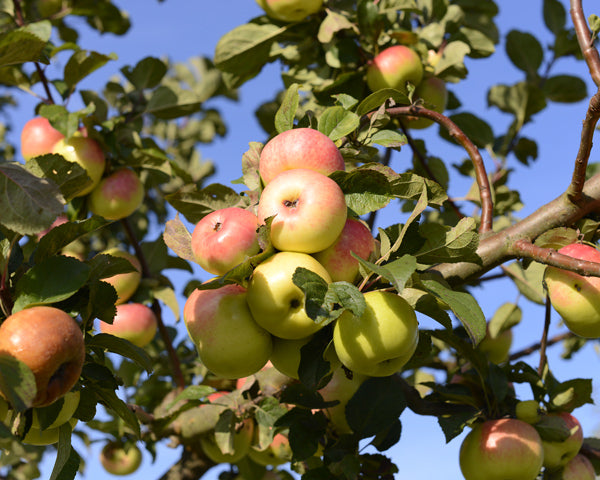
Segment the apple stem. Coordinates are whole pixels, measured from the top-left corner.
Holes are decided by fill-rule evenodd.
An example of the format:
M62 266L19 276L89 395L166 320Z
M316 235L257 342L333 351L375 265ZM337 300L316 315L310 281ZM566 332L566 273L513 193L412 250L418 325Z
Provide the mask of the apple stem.
M546 351L548 344L548 334L550 325L552 308L551 310L551 303L548 295L546 295L545 316L544 327L540 344L540 359L538 369L538 374L541 378L547 365L547 358Z

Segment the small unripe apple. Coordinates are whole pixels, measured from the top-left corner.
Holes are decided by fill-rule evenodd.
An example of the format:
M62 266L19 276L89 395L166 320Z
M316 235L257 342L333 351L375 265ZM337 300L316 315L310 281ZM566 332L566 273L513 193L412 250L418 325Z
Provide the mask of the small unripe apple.
M126 447L118 442L108 442L103 448L100 454L100 461L105 470L111 474L121 476L128 475L136 471L140 467L142 460L142 454L140 449L134 443Z
M156 316L150 307L140 303L127 303L116 306L116 313L112 324L101 321L99 323L101 332L113 335L127 340L139 347L143 347L149 344L156 335L158 325Z
M322 9L323 0L257 0L258 5L262 8L269 17L286 22L295 22L300 21L310 15L315 13Z
M403 45L397 45L386 48L377 54L367 69L367 74L366 78L369 88L374 92L381 89L388 88L396 89L406 94L408 91L406 86L407 82L411 83L415 87L419 85L422 80L423 74L423 66L420 57L415 51L408 47Z
M37 156L52 153L54 145L59 141L63 139L64 135L57 130L53 128L47 118L43 117L36 117L26 122L21 132L21 154L26 161Z
M508 329L500 333L496 337L492 338L488 329L486 335L479 345L478 348L486 355L490 362L497 364L507 361L512 343L513 337L512 330Z
M240 460L247 455L250 449L254 432L254 423L252 419L245 419L243 423L242 427L233 434L233 445L231 453L223 453L216 442L213 431L200 439L200 444L205 454L214 462L218 464L223 463L234 463Z
M447 91L445 81L436 77L426 77L416 88L413 96L413 100L420 99L423 101L422 106L430 110L441 113L445 110L447 102ZM405 126L412 129L423 129L431 126L434 122L433 120L421 117L407 116L404 121Z
M266 466L275 466L284 464L290 462L292 458L292 451L287 436L281 433L277 433L273 438L273 441L269 444L267 448L263 450L259 450L256 446L252 446L248 452L249 458L259 465Z
M345 409L348 402L356 392L360 386L368 377L355 372L349 377L346 373L344 369L340 367L334 370L332 377L326 386L319 390L319 392L325 401L339 401L340 403L325 410L325 413L338 433L343 434L352 432L346 418Z
M115 247L107 250L101 253L125 259L130 262L136 271L119 274L102 279L114 287L117 293L118 298L116 303L117 305L125 303L131 298L139 286L141 281L141 272L142 268L139 259L134 255L128 252Z
M584 440L582 427L577 418L568 412L559 412L548 414L554 416L559 417L564 421L565 425L569 430L570 434L568 438L561 442L543 440L544 460L544 465L548 471L558 470L566 466L569 461L575 457L580 450Z
M516 406L515 414L518 419L530 424L533 425L537 423L541 420L541 416L539 404L536 400L527 400L525 401L519 401Z
M23 437L22 442L29 445L44 446L54 444L59 441L60 431L61 426L52 427L42 430L32 426ZM78 421L75 417L68 420L72 430L78 422Z
M54 421L44 429L49 429L61 426L72 418L79 404L80 398L80 391L72 391L67 393L62 397L62 406ZM52 408L52 405L45 407L34 408L32 412L32 428L41 429L40 416L43 415L43 409Z
M132 170L128 168L121 168L116 170L108 176L100 181L96 187L91 192L89 199L89 207L91 212L101 216L108 220L118 220L127 217L137 210L143 202L145 192L144 186L136 173Z
M311 340L313 336L297 339L284 339L273 336L273 350L270 358L273 365L278 371L291 378L299 380L299 369L301 358L301 348ZM341 363L336 354L332 344L330 344L325 350L323 357L330 363L330 372L338 368Z
M86 172L88 176L93 182L78 192L76 196L83 196L88 194L97 186L100 181L104 171L106 162L104 153L98 143L91 138L85 137L79 133L68 139L63 138L56 143L52 149L52 153L60 154L68 161L79 164Z

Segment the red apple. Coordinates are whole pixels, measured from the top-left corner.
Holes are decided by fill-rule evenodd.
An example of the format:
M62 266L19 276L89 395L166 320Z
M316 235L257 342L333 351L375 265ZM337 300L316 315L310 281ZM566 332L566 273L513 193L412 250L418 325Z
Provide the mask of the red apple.
M407 81L416 87L421 82L423 75L423 66L420 57L415 51L404 45L396 45L385 49L378 54L368 66L366 79L369 87L373 92L385 88L393 88L405 93L407 93Z
M59 141L63 139L64 135L52 127L49 121L44 117L36 117L26 122L21 132L21 153L24 159L28 160L37 156L52 153L54 145Z
M565 440L561 442L547 441L542 441L544 453L544 465L547 470L551 471L560 469L566 466L569 461L575 457L581 448L583 441L583 431L578 419L568 412L558 412L549 414L561 418L570 432L570 436Z
M116 306L116 314L111 325L106 322L100 321L100 332L107 333L127 340L139 347L143 347L150 343L155 336L157 331L157 319L152 309L147 306L140 303L127 303Z
M115 247L102 252L105 254L125 259L129 261L135 269L136 271L118 274L104 279L102 280L113 286L117 292L118 298L116 303L117 305L122 304L129 300L134 294L141 282L141 272L142 268L140 262L136 256L128 252Z
M127 217L137 210L142 204L144 197L144 186L136 173L132 170L128 168L121 168L116 170L108 176L100 181L91 193L89 200L89 206L92 213L99 215L108 220L118 220Z
M268 184L271 180L284 171L299 168L313 170L326 175L338 170L345 170L345 165L343 157L335 144L329 137L315 129L307 128L298 128L285 131L272 138L264 147L260 155L259 172L264 184Z
M359 263L357 259L353 257L351 253L354 253L363 259L368 260L370 256L375 250L375 241L368 227L360 221L352 218L348 218L340 235L331 246L324 250L312 255L326 268L334 282L339 281L354 282L358 276L359 270Z
M52 153L60 154L68 161L79 164L86 172L88 176L93 182L78 192L76 196L83 196L88 194L97 186L100 181L104 171L106 162L104 153L98 143L94 140L79 133L68 139L62 139L57 142L52 149Z
M421 99L423 101L422 106L428 109L441 113L445 110L447 102L447 91L445 81L436 77L427 77L417 86L413 96L413 100ZM423 129L428 127L434 123L433 120L421 117L409 116L404 119L404 126L413 129Z
M242 263L249 257L256 254L260 251L257 234L258 224L257 216L250 211L240 208L232 207L217 210L205 216L197 223L192 234L191 247L197 262L207 272L217 275L223 275L236 266Z
M110 441L104 446L100 454L100 462L107 472L112 474L121 476L128 475L136 471L142 463L142 454L140 449L134 444L125 446L119 442Z
M274 247L280 250L308 253L314 253L325 249L332 245L342 231L346 221L347 211L344 194L335 181L316 171L304 169L295 169L282 172L269 183L263 191L258 204L258 220L264 224L266 218L274 216L271 226L271 239Z
M596 480L596 474L593 465L587 457L581 454L577 454L573 459L568 462L563 471L556 475L551 477L552 480Z

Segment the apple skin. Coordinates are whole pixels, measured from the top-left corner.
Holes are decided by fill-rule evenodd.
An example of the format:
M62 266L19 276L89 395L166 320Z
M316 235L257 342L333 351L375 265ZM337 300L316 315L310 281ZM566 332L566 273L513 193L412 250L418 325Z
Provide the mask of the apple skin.
M201 362L213 373L224 378L235 379L251 375L259 371L268 362L272 349L272 336L256 322L248 307L246 290L238 285L230 284L216 289L208 290L195 290L186 301L183 312L184 321L189 335L196 346Z
M298 339L310 336L322 327L316 323L305 313L305 296L301 289L293 283L293 275L297 267L303 267L321 276L327 283L331 282L330 276L322 265L310 255L294 252L278 252L257 266L254 270L249 282L247 294L247 299L252 315L258 324L274 336L286 339Z
M570 460L561 472L554 476L550 475L550 480L596 480L596 474L593 465L587 457L581 454L577 454L574 458Z
M260 154L259 171L262 181L266 185L278 175L285 171L300 168L314 170L324 175L328 175L335 171L345 170L345 162L338 148L330 138L317 130L310 128L297 128L282 132L274 137L265 145Z
M38 10L40 14L43 18L51 17L51 16L56 14L62 10L63 6L63 0L38 0Z
M140 449L134 444L130 445L126 448L121 444L117 442L108 442L103 448L100 454L100 461L105 470L113 475L122 476L128 475L138 470L142 462L142 454Z
M36 117L26 122L21 132L21 154L26 161L41 155L52 153L55 144L64 138L64 135L52 127L49 121L44 117Z
M258 220L256 215L250 211L240 208L233 207L216 210L203 217L196 225L192 233L191 247L197 263L206 271L215 275L223 275L236 266L244 262L247 258L256 254L260 251L257 232L258 226Z
M466 480L535 480L542 466L543 458L543 451L541 439L535 428L527 423L517 419L503 418L504 419L490 420L476 424L464 439L460 449L459 460L461 471Z
M59 441L60 431L61 425L42 430L32 426L25 435L22 440L23 443L30 445L43 446L55 444ZM78 422L77 418L72 418L68 420L72 430Z
M356 392L360 386L368 377L355 372L353 373L352 378L348 378L343 368L338 368L334 370L332 377L326 386L318 391L325 401L331 401L338 400L340 403L325 410L325 414L329 419L336 431L341 434L353 433L346 419L345 409L348 402Z
M539 422L541 419L539 404L536 400L527 400L525 401L519 401L516 406L515 414L518 419L524 421L529 424L533 425Z
M507 329L499 334L496 338L491 338L489 335L489 330L484 338L480 343L478 347L487 357L492 363L499 364L506 362L508 359L510 349L512 345L513 335L511 329Z
M257 464L263 466L275 466L282 465L291 461L292 457L292 453L288 438L287 436L281 433L277 433L273 438L273 440L266 449L260 450L253 445L248 452L248 457Z
M262 192L258 206L258 218L260 223L265 223L266 218L275 216L271 224L271 241L277 250L310 253L314 253L325 249L332 245L342 231L346 222L347 212L344 194L335 181L316 171L304 169L295 169L282 172L269 183Z
M91 192L89 198L89 207L91 212L101 216L108 220L117 220L125 218L132 214L142 205L145 193L144 186L136 173L132 170L128 168L120 168L101 180Z
M80 377L85 357L85 347L83 334L77 322L65 312L54 307L44 306L35 306L17 312L7 317L0 327L0 354L11 356L26 364L34 374L37 392L31 406L37 407L49 405L70 391Z
M62 397L63 401L63 404L56 418L45 430L59 427L71 419L78 407L80 399L80 391L72 391L67 393ZM41 429L41 426L39 416L39 408L34 408L32 412L32 428Z
M326 268L334 282L340 281L344 281L352 283L356 280L359 272L359 261L350 254L353 252L364 260L368 260L370 256L375 250L375 241L370 230L365 224L358 220L353 218L348 218L340 235L331 246L324 250L313 254L314 257Z
M258 5L262 8L269 17L286 22L294 22L301 21L309 15L313 14L321 10L323 2L323 0L257 0Z
M404 45L395 45L382 50L373 60L367 68L366 82L369 87L373 92L386 88L393 88L407 94L406 82L409 82L416 87L419 85L423 77L423 66L420 57L415 51Z
M391 292L377 291L372 291L364 294L366 305L365 311L361 317L357 317L349 311L343 312L337 320L334 328L333 339L336 352L343 365L352 371L371 376L387 376L396 373L403 367L413 354L417 346L418 340L418 323L416 315L411 306L401 297Z
M142 268L139 259L134 255L128 252L115 247L107 250L102 253L116 257L123 258L129 261L136 270L132 272L118 274L110 277L102 279L114 287L117 293L118 297L116 304L118 305L127 302L133 295L139 286L141 281L141 272Z
M143 347L149 344L154 338L156 334L158 326L157 319L151 308L141 303L127 303L116 306L116 313L112 324L101 321L99 323L100 331L129 341L139 347Z
M273 350L270 358L273 365L278 371L291 378L299 380L299 369L301 358L301 348L311 340L312 336L298 339L284 339L273 336ZM330 372L342 365L336 355L332 343L325 350L324 355L324 359L330 363Z
M546 268L544 279L552 306L560 314L569 330L576 335L587 338L600 338L600 277L585 277L576 273L550 266ZM580 244L570 244L558 250L559 253L578 259L600 263L600 251L590 245Z
M416 88L412 99L423 99L423 107L442 114L446 107L448 94L445 82L437 77L426 77ZM411 129L424 129L432 125L434 121L423 117L407 116L404 121L404 125Z
M563 419L567 428L570 430L571 434L567 439L562 442L558 442L542 441L544 453L544 465L547 470L551 471L560 469L566 466L569 461L575 457L579 452L583 443L583 430L577 418L567 412L556 412L548 415L558 416Z
M63 138L56 143L52 149L52 153L60 154L68 161L79 164L86 172L89 177L93 182L78 192L76 196L84 196L90 193L99 183L103 175L106 163L105 156L99 144L94 140L77 133L69 139Z
M200 438L200 444L203 451L209 459L218 464L223 463L234 463L245 457L249 452L253 438L254 432L254 423L252 419L244 420L241 428L233 436L233 449L232 453L223 453L217 444L214 437L214 431Z

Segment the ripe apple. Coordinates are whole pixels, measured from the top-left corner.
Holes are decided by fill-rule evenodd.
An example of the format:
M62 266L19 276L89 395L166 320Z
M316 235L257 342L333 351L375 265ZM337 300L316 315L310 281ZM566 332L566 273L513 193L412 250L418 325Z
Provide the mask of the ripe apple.
M317 12L322 9L323 0L257 0L258 5L262 8L269 17L286 22L295 22L303 20L304 18Z
M116 170L108 176L102 179L90 194L89 201L89 207L91 212L101 216L108 220L118 220L126 217L130 215L134 212L142 205L145 193L144 186L136 173L132 170L128 168L121 168Z
M64 138L55 143L52 149L52 153L60 154L68 161L79 164L86 172L88 176L93 182L78 192L76 196L83 196L89 194L99 183L102 177L106 163L105 156L99 144L94 139L77 134L69 139Z
M544 465L548 471L558 470L565 467L567 463L577 455L583 443L583 430L578 420L568 412L557 412L548 414L550 415L560 417L565 423L570 432L570 436L565 440L561 442L554 442L543 440L542 442L544 453Z
M288 438L287 436L282 433L278 433L273 437L273 441L269 444L267 448L263 450L259 450L256 446L252 446L248 452L248 457L256 463L262 466L275 466L282 465L291 461L292 457L292 453Z
M271 239L274 247L279 250L312 253L323 250L332 245L342 231L346 221L347 211L344 194L335 181L317 171L305 169L295 169L282 172L267 185L261 195L258 206L258 220L263 224L268 217L275 216L271 224Z
M369 87L374 92L381 89L388 88L394 88L406 94L407 90L406 83L409 82L416 87L422 82L423 72L423 66L420 57L415 51L404 45L395 45L382 50L373 60L367 68L367 73L366 80Z
M26 122L21 132L21 154L26 161L41 155L52 153L55 144L64 138L64 135L52 127L49 121L44 117L36 117Z
M337 320L334 329L333 340L336 352L343 365L352 371L371 376L387 376L396 373L403 367L413 354L417 346L418 340L418 323L416 315L411 306L401 297L391 292L377 291L372 291L364 294L366 309L360 318L348 311L343 312Z
M262 181L266 185L279 174L288 170L300 168L314 170L322 174L326 175L339 170L345 170L345 162L338 148L330 138L317 130L309 128L297 128L282 132L271 139L264 147L260 154L259 171Z
M552 306L560 314L569 330L579 336L589 338L600 338L600 277L587 277L565 270L550 266L546 268L544 280ZM600 263L600 251L589 245L575 243L565 246L558 250L559 253L578 259Z
M297 267L303 267L319 275L327 282L331 281L329 275L323 266L311 256L303 253L291 252L278 252L257 266L254 270L249 282L247 294L247 301L253 316L257 323L274 336L286 339L298 339L307 337L320 329L321 325L316 323L305 313L305 296L301 289L293 283L293 275Z
M541 418L539 403L535 400L528 400L524 401L519 401L516 405L515 410L515 414L518 419L530 424L533 425L539 422Z
M101 332L113 335L127 340L139 347L143 347L149 344L156 335L158 325L156 316L150 307L140 303L124 303L116 306L116 313L112 324L102 321L99 322Z
M273 350L270 358L273 365L277 370L287 376L299 380L299 374L298 372L301 359L301 348L311 340L312 336L298 339L286 339L273 337ZM330 364L330 371L332 371L340 366L340 362L336 354L332 344L330 344L324 353L324 357Z
M360 386L366 379L367 377L358 373L354 372L349 379L344 369L340 367L334 370L332 377L326 386L319 390L319 392L325 401L339 401L340 403L325 410L325 413L336 430L339 434L351 433L352 431L346 419L345 409L348 402L356 392Z
M0 327L0 354L11 356L26 364L34 374L37 392L31 406L38 407L48 405L71 390L79 378L85 358L85 346L82 332L77 322L65 312L54 307L44 306L35 306L17 312L6 318Z
M241 428L234 433L232 449L231 453L223 453L216 442L213 431L200 438L200 444L207 457L217 464L224 463L234 463L240 460L247 455L250 449L253 438L254 430L254 424L252 419L244 420Z
M577 454L573 459L569 461L563 470L555 476L550 477L551 480L596 480L596 474L593 465L587 457L581 454Z
M370 256L375 250L375 241L368 227L359 220L352 218L348 218L341 233L334 243L324 250L313 254L314 257L326 268L334 282L341 281L346 281L351 283L355 281L359 272L359 261L351 255L352 251L362 259L368 260Z
M484 353L491 362L497 364L504 363L508 358L513 338L512 330L510 329L505 330L493 338L490 335L489 328L484 338L480 343L478 347L482 353Z
M238 285L230 284L217 289L207 290L195 290L186 301L183 312L184 320L189 336L195 344L201 361L210 371L219 376L232 379L249 376L257 372L268 362L272 349L271 335L256 322L248 307L246 290Z
M448 96L445 82L437 77L426 77L416 88L412 99L423 99L423 107L441 113L445 110ZM428 127L434 123L434 121L423 117L407 116L404 123L405 126L412 129L423 129Z
M136 270L132 272L118 274L110 277L102 279L114 287L118 296L117 305L122 304L129 300L133 295L139 286L141 281L141 272L142 268L139 259L134 255L128 252L115 247L107 250L102 253L116 257L123 258L129 261Z
M111 474L121 476L128 475L134 472L140 467L142 460L142 455L141 451L137 445L133 444L126 446L119 442L111 441L104 445L100 454L100 461L105 470Z
M63 403L54 421L43 430L59 427L71 419L78 407L80 399L80 391L72 391L67 393L62 397ZM49 409L55 407L52 404L51 406L34 408L32 412L32 428L41 429L42 427L40 419L40 416L44 414L43 409ZM58 399L57 402L61 400L62 399Z
M258 226L257 216L249 210L235 207L231 207L217 210L208 214L198 222L193 231L191 241L191 247L197 263L207 272L217 275L223 275L236 266L244 262L247 258L256 254L260 251L257 232Z
M502 418L503 419L490 420L476 424L464 439L460 449L459 460L461 471L466 480L532 480L536 479L541 469L543 460L543 451L541 439L534 427L518 419Z
M49 428L43 430L32 426L23 437L22 442L26 444L40 446L44 446L54 444L59 441L60 431L61 425ZM78 422L77 418L72 418L68 420L72 430Z

